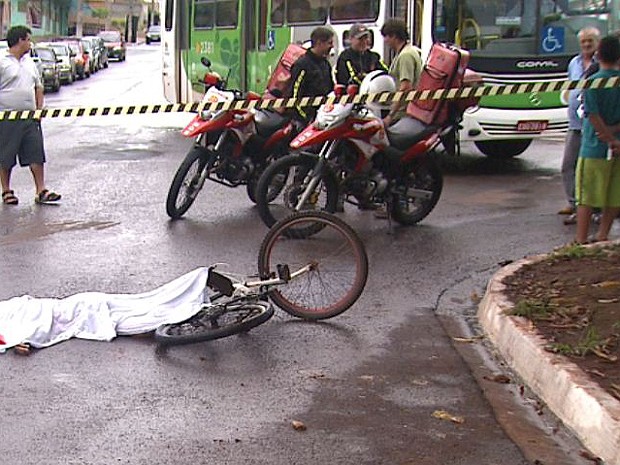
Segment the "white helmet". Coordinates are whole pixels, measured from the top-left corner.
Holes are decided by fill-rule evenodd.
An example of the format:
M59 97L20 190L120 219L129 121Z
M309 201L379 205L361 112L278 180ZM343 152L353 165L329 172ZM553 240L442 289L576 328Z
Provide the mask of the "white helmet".
M359 90L359 94L372 94L386 92L396 92L396 86L393 79L389 74L382 70L376 70L367 74L362 81ZM380 116L381 110L385 110L390 108L391 103L384 103L372 102L365 105L378 116Z

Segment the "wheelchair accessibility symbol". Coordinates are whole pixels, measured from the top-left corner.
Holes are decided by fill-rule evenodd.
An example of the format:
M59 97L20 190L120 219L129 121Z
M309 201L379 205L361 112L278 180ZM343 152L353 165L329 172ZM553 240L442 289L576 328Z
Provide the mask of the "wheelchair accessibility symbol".
M564 28L560 27L545 27L541 35L540 52L543 53L560 53L564 51Z

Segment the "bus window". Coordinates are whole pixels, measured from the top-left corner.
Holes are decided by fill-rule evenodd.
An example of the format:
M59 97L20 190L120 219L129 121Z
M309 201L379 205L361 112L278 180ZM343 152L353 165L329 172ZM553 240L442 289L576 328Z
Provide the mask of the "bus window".
M166 0L165 5L165 14L164 19L165 17L165 30L167 31L171 31L173 26L174 1L175 0Z
M284 13L285 5L284 0L271 0L271 25L278 26L283 25L284 21L285 11Z
M233 28L237 26L238 18L238 0L217 0L216 7L216 25L221 28Z
M329 0L288 0L287 5L287 22L292 24L307 23L318 23L322 24L326 23L329 3Z
M194 6L194 27L198 29L212 29L214 26L215 9L215 5L214 0L196 0Z
M375 21L379 14L379 0L333 0L330 13L330 18L334 23L356 21Z
M259 35L258 39L259 43L259 50L267 50L267 20L268 4L269 0L259 0L259 9L258 13L259 17L259 29L258 33Z

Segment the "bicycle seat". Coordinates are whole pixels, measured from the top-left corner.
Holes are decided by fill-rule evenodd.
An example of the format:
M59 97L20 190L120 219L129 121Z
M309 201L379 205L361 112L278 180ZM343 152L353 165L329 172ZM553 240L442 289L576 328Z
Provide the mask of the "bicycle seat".
M257 133L263 137L269 137L276 131L285 126L290 120L290 118L282 115L277 112L270 110L257 110L254 117Z
M403 118L387 128L386 133L392 147L402 150L405 150L423 139L437 130L437 126L432 125L428 125L414 118L405 115Z

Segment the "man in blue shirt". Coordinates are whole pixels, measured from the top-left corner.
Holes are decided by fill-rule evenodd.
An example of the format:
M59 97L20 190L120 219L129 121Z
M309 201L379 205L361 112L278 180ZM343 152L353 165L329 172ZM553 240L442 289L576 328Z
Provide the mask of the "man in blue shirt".
M572 224L576 223L575 190L575 169L581 143L582 117L578 112L581 102L579 90L574 90L569 92L568 113L569 127L567 132L561 170L564 190L569 204L557 213L569 215L565 220L564 224ZM568 68L568 79L572 81L583 79L585 73L593 62L600 36L599 30L590 26L579 31L578 36L581 52L570 61Z
M580 243L587 243L592 208L602 208L602 216L594 241L606 241L613 221L620 212L620 141L616 136L620 122L620 87L598 89L587 89L584 93L584 104L586 116L583 126L583 136L576 169L577 229L575 242ZM593 75L591 79L620 77L618 62L620 58L620 42L616 36L608 36L601 40L598 49L599 71Z

